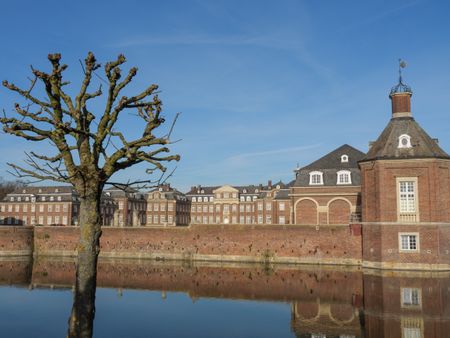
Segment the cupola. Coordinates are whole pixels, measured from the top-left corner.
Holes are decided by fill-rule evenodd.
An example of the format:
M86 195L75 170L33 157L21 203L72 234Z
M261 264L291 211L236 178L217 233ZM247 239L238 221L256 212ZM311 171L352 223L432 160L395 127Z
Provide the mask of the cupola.
M400 59L399 60L399 80L398 84L391 88L390 94L389 96L391 100L392 106L392 118L408 117L412 117L411 108L411 100L412 92L411 88L407 85L403 83L402 74L402 68L406 68L406 62Z

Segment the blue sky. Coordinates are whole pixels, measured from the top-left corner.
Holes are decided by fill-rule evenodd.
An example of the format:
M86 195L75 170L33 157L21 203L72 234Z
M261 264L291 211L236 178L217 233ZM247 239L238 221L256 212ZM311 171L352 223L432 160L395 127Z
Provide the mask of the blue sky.
M450 121L450 42L449 3L445 1L311 1L290 0L268 1L214 1L210 0L182 1L11 1L2 3L0 12L2 52L0 58L1 79L7 79L26 86L30 63L37 68L48 69L46 55L50 52L61 52L69 68L66 75L75 91L80 81L81 71L79 62L91 49L100 62L110 61L120 53L127 55L128 66L139 66L139 75L129 90L134 93L151 83L159 84L167 120L173 119L175 112L182 112L173 135L174 139L182 139L171 148L182 156L171 182L181 190L187 190L191 185L252 184L264 183L269 179L291 181L294 167L305 165L345 143L367 152L367 142L376 139L390 118L389 88L397 82L398 58L403 58L409 63L404 73L405 82L413 88L412 108L414 116L430 135L440 139L441 146L449 153L450 147L448 128ZM37 146L0 133L0 177L12 179L6 172L6 161L20 162L25 151L50 148L45 144ZM132 115L126 115L120 126L131 136L143 127ZM2 88L0 92L0 107L9 112L18 98ZM116 180L145 177L143 167L139 166L117 175ZM101 100L91 108L102 108Z

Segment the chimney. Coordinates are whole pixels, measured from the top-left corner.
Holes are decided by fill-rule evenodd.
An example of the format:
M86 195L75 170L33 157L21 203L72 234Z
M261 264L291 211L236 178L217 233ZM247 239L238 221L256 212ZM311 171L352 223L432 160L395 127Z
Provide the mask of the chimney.
M411 117L411 100L412 92L411 88L407 85L403 83L402 74L402 68L406 68L406 62L400 59L399 60L399 79L398 84L393 87L392 88L389 96L391 100L392 108L392 118Z
M272 187L272 180L268 180L268 188L271 189Z

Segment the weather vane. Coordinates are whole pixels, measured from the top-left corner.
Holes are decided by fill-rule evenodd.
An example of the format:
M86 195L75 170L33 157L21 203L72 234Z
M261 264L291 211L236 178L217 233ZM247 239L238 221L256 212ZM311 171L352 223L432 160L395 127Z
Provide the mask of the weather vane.
M405 61L400 58L399 61L399 83L402 84L402 68L406 68L407 64Z

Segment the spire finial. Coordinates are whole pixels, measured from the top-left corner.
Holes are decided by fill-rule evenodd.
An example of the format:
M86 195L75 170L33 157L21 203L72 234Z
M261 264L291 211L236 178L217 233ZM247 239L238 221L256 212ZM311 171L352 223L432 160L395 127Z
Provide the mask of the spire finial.
M402 68L406 68L407 64L405 61L400 58L398 59L399 63L399 84L403 84L402 79Z
M412 94L412 92L411 88L407 85L403 83L402 72L402 68L406 68L407 64L403 59L399 58L398 60L399 64L399 68L398 69L399 73L399 77L398 84L391 88L390 95L392 95L398 93L408 93Z

